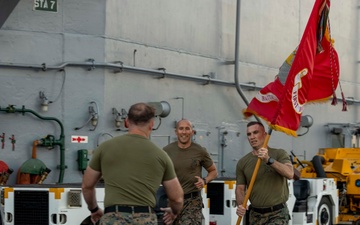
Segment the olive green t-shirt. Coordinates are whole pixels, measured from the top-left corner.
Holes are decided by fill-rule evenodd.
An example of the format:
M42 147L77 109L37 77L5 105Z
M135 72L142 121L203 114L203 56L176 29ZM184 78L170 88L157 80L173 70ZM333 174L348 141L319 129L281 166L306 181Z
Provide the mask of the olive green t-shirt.
M285 203L288 199L289 193L287 179L275 171L271 166L266 164L265 162L261 162L256 178L254 185L249 198L252 206L261 208L262 207L270 207L281 203ZM250 152L238 161L236 168L236 180L237 184L245 184L248 186L251 180L256 163L257 163L258 157L254 155ZM291 163L288 153L282 149L278 149L268 148L268 155L278 161L282 163Z
M173 162L177 176L185 194L192 192L199 191L194 184L197 180L195 176L201 177L202 173L202 166L206 169L210 167L213 163L212 159L205 148L196 143L192 143L188 148L182 149L178 147L178 142L176 141L164 147L164 149L168 154Z
M89 165L93 169L102 173L105 185L105 196L104 203L105 207L116 204L123 205L148 206L154 207L156 204L155 194L162 181L170 180L176 177L173 165L171 160L165 152L143 136L132 134L126 134L107 141L101 144L95 151Z

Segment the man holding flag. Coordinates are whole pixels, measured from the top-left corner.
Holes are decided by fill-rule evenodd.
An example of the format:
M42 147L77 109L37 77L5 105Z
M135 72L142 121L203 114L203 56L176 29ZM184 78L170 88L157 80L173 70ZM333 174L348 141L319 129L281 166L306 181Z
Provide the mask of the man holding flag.
M267 134L262 123L256 121L248 122L247 129L247 138L253 150L238 161L236 169L236 191L235 191L238 207L236 212L238 216L244 216L246 210L243 206L245 195L246 186L248 186L254 171L254 167L258 159L262 160L259 170L257 179L250 197L251 204L250 208L250 216L249 220L250 224L275 224L277 225L288 224L290 217L286 202L289 196L289 191L287 181L287 179L293 179L293 168L288 154L285 150L263 147L265 140Z
M281 67L278 75L275 80L264 87L249 104L247 108L243 111L245 117L249 117L253 115L259 116L268 122L270 130L264 139L263 148L257 150L258 155L268 153L265 151L272 129L297 137L296 131L299 127L302 112L306 103L311 102L325 102L333 95L333 100L332 104L335 105L337 100L335 93L339 80L339 62L337 53L333 46L333 40L331 39L329 21L328 17L330 8L330 0L316 0L299 45L296 49L285 61ZM251 167L253 173L245 197L237 212L239 216L237 223L239 225L244 212L242 207L246 207L247 200L256 198L257 194L252 193L252 187L260 186L257 183L262 181L256 178L259 169L267 159L259 156L257 160L256 165ZM270 192L274 191L271 186L261 186L264 188L270 187L264 192ZM342 93L343 102L343 111L346 111L346 102ZM268 156L274 157L271 152L269 148ZM280 165L271 161L266 163L278 165ZM264 133L260 127L257 132ZM237 197L238 203L241 203L240 197ZM243 182L240 177L238 181ZM241 194L240 190L236 192Z

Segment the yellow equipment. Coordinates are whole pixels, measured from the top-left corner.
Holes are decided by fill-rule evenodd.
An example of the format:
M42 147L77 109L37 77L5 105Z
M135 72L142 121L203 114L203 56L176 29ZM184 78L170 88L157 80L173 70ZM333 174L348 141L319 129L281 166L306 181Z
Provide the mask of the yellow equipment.
M337 186L339 198L339 218L338 216L339 223L344 222L352 224L360 225L360 148L321 148L318 153L311 161L301 161L296 159L294 163L294 167L299 170L301 178L333 178L335 181Z

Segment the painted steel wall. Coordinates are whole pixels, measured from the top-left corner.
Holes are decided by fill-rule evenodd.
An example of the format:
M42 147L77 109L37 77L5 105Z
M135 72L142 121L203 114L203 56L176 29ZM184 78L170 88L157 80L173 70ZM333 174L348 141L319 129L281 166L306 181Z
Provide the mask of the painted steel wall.
M121 71L103 67L77 66L65 67L64 71L54 70L41 70L0 67L0 108L4 108L11 104L20 109L23 105L45 117L55 117L63 123L65 134L65 163L67 167L63 182L81 182L82 174L77 168L77 149L87 149L90 157L97 145L113 136L122 135L125 131L116 131L112 108L127 110L133 103L142 102L167 101L171 107L170 115L162 119L160 127L153 132L152 140L162 147L170 141L175 140L174 123L183 117L192 120L198 132L194 139L207 147L223 176L234 176L235 164L240 157L250 151L245 132L246 126L240 111L246 106L234 87L168 77L166 73L199 77L206 76L234 83L234 56L237 0L209 1L166 1L162 0L144 1L137 0L77 1L58 0L58 12L54 13L33 10L33 2L21 0L0 30L0 64L39 66L44 63L49 67L68 62L85 63L89 58L98 63L114 63L151 70L165 69L164 77L141 72ZM313 4L314 0L298 0L258 1L242 0L241 4L240 25L240 72L239 79L241 83L255 82L256 86L261 87L272 81L283 61L299 43ZM346 97L353 97L357 102L360 98L358 91L359 53L359 1L353 0L342 1L333 0L330 13L332 37L340 57L341 75L341 86ZM328 104L306 106L304 114L310 114L314 119L314 124L306 135L295 139L280 132L273 132L269 145L279 147L304 155L309 159L322 147L330 147L328 123L354 124L359 121L358 104L349 105L347 112L341 112L341 103L335 107ZM13 114L0 112L0 134L5 132L4 149L0 149L0 158L16 171L31 155L32 142L49 134L59 137L60 131L56 123L41 120L29 114ZM36 155L52 170L46 182L58 182L59 147L49 150L38 146ZM89 124L77 131L73 128L83 125L89 117L88 108L94 100L99 108L99 122L94 132ZM46 113L40 110L40 90L53 102ZM71 136L88 136L88 143L71 143ZM243 90L249 101L255 95L256 91ZM16 140L14 151L9 138L13 133ZM354 126L345 127L344 131L350 136ZM9 183L15 183L15 173L10 178ZM338 87L337 96L341 95ZM226 142L224 146L224 130Z

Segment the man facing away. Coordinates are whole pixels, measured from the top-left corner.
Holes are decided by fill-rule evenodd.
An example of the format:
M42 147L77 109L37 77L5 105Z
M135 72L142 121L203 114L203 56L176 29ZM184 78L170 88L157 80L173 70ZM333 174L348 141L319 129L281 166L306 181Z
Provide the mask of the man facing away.
M193 126L189 120L183 119L177 122L175 131L178 140L164 147L164 149L169 155L173 162L177 176L184 191L184 206L181 212L174 221L173 225L200 225L202 218L202 205L201 189L208 183L217 177L218 173L215 165L209 154L205 148L196 143L192 142L192 137L194 134ZM207 176L203 178L201 177L203 168L207 169Z
M288 209L286 205L289 195L287 179L292 179L294 174L290 158L286 151L281 149L275 149L267 147L263 147L265 140L267 134L262 123L255 121L247 123L247 138L253 150L238 161L236 169L236 199L238 207L236 212L238 216L244 216L246 210L243 206L246 188L249 184L258 158L262 161L257 174L249 199L251 203L249 221L251 225L260 224L270 224L283 225L288 224L290 217Z
M166 219L165 224L171 224L172 220L179 214L183 206L183 191L177 177L171 160L165 152L150 141L149 137L154 124L155 109L151 106L145 103L138 103L131 106L125 122L128 127L128 133L124 135L113 138L103 143L96 149L83 178L82 186L83 194L85 200L91 213L91 219L94 224L99 220L101 225L121 224L144 225L153 225L157 224L157 217L153 209L156 204L155 194L161 183L164 187L169 200L169 208L164 208ZM102 176L104 180L105 186L104 213L97 205L95 186Z

